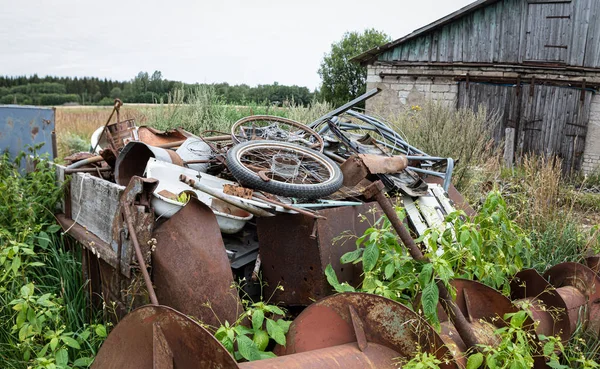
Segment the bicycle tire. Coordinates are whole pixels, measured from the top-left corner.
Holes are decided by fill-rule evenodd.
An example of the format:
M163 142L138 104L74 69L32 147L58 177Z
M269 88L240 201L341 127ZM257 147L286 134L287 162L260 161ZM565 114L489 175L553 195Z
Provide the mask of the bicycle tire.
M250 122L259 121L265 121L285 124L291 127L295 127L299 130L305 132L315 139L314 147L305 146L317 151L321 152L323 151L324 143L322 137L315 131L309 127L303 124L290 119L276 116L264 115L253 115L241 119L234 123L231 129L231 136L234 143L239 143L248 141L247 139L241 140L237 132L240 127ZM265 142L265 139L261 140Z
M314 150L298 145L285 142L275 141L256 140L238 144L228 151L227 156L227 165L232 175L244 186L278 195L292 197L307 199L313 199L325 197L337 191L342 187L343 175L338 165L324 155ZM329 172L329 177L325 182L309 184L288 183L272 179L268 181L263 180L257 173L244 165L241 161L242 155L252 149L260 149L258 148L273 149L284 149L290 151L298 152L311 158L321 163Z

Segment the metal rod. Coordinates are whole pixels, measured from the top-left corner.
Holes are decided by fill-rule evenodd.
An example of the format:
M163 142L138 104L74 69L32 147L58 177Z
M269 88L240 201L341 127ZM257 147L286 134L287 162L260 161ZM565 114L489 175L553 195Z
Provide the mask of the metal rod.
M142 273L149 294L150 300L153 305L159 305L154 289L152 282L146 267L141 249L138 241L136 232L131 218L132 216L129 208L129 204L123 204L122 209L123 213L135 251L136 257Z
M364 195L368 198L374 198L380 206L399 236L401 241L404 245L413 259L420 262L429 263L429 259L425 257L398 216L389 198L386 197L384 191L385 187L381 181L377 181L365 188ZM453 322L459 334L468 348L476 348L478 341L471 327L462 312L452 298L446 286L439 280L437 284L442 302L442 306Z
M279 206L285 209L294 211L300 214L308 216L315 219L327 219L327 218L316 213L287 204L274 200L267 198L266 196L255 193L256 197L257 195L259 200Z
M51 133L52 154L52 159L56 159L58 155L57 144L56 132L54 129Z
M250 204L246 204L237 198L227 195L207 186L206 186L183 174L181 174L179 178L180 181L187 184L192 187L196 189L206 193L212 196L229 204L244 210L256 216L265 217L273 216L275 215L265 210Z
M116 111L118 112L119 108L123 105L120 99L115 99L114 106L113 104L113 109L102 130L98 138L98 140L90 152L94 153L99 144L101 139L115 112Z
M224 136L225 135L221 136L216 136L204 138L200 137L201 140L206 141L213 142L231 140L231 136L230 135ZM171 142L165 144L157 145L154 147L165 148L172 148L177 147L182 145L186 140L181 140L177 141Z
M66 167L66 170L72 170L76 168L79 168L85 165L90 164L96 163L104 160L105 159L101 156L95 156L79 161L78 161Z
M308 126L312 128L315 127L322 122L333 117L341 114L349 110L356 105L372 97L382 91L378 87L371 90L336 109L327 113L310 124Z
M183 163L184 165L193 164L202 164L214 162L217 160L191 160L189 161L184 161Z
M65 174L82 173L89 173L104 172L108 172L114 170L111 168L77 168L73 169L65 169L64 172Z

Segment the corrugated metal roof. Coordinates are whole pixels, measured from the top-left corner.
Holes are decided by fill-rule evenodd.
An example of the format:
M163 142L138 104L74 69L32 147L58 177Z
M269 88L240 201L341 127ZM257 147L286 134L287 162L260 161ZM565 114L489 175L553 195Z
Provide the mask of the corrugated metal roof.
M407 41L450 23L483 7L485 7L502 0L478 0L440 19L414 31L408 35L386 44L369 50L359 55L352 58L351 60L362 64L373 60L377 56L387 50Z

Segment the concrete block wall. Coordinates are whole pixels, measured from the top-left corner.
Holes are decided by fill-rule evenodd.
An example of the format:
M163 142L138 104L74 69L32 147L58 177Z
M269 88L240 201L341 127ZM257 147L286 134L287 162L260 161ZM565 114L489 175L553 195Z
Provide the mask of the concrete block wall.
M379 72L387 73L391 72L392 68L386 67L369 67L367 79L367 90L378 87L383 91L371 99L367 100L366 105L367 110L382 113L392 113L401 109L421 104L428 99L436 101L440 101L454 106L458 95L458 83L451 77L426 77L409 76L389 77L381 78ZM394 68L394 73L406 73L406 70L402 71Z
M588 128L586 136L586 142L582 164L582 171L589 174L595 171L600 171L600 94L594 94L590 109L590 119L588 123Z

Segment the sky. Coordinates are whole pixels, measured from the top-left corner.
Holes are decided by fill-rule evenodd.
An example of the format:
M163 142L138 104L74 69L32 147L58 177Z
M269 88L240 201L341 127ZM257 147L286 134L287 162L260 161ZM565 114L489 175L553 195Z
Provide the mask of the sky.
M222 0L218 1L184 0L103 0L99 1L81 0L0 0L0 75L17 75L90 76L128 81L141 71L161 71L164 78L192 83L224 82L250 85L278 83L318 88L320 80L317 71L323 57L330 49L332 43L339 41L345 32L375 28L397 39L472 2L472 0L343 0L278 0Z

